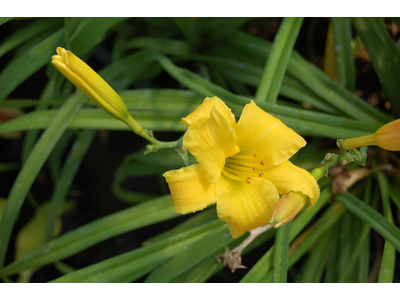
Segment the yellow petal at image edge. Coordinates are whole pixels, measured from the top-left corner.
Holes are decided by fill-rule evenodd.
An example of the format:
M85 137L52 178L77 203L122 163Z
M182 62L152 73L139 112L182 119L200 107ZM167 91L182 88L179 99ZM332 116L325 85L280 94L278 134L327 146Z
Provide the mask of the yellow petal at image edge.
M230 126L232 126L236 123L235 118L229 107L227 107L225 103L217 97L213 97L211 98L207 97L200 106L197 107L195 111L190 114L185 118L181 118L184 125L189 126L200 119L204 118L208 118L210 117L212 106L216 106L222 115L227 121Z
M178 170L172 170L163 174L169 186L174 203L176 213L185 214L202 210L211 204L215 203L216 185L209 182L201 171L199 165L195 164L188 167L185 167Z
M260 108L253 101L245 106L239 121L234 127L237 138L237 144L241 150L239 155L246 155L250 156L255 152L257 155L257 159L262 159L266 166L274 166L286 161L302 147L306 145L305 140L293 130L285 125L280 120L269 114Z
M205 175L210 182L216 184L221 176L221 172L225 164L226 158L234 155L241 150L236 145L236 136L234 131L215 105L211 110L210 118L206 120L200 119L191 125L184 136L183 145L196 159Z
M229 228L231 232L232 237L235 238L252 229L268 224L270 218L279 199L279 195L277 190L271 182L263 178L252 178L250 184L244 182L230 180L223 175L217 185L216 195L217 203L217 209L218 217L229 224Z
M265 170L263 170L263 177L271 181L281 195L288 193L292 191L296 192L300 192L306 195L310 198L310 205L312 208L317 200L318 200L320 193L319 185L315 179L310 173L305 170L294 165L289 161L287 161L279 165Z

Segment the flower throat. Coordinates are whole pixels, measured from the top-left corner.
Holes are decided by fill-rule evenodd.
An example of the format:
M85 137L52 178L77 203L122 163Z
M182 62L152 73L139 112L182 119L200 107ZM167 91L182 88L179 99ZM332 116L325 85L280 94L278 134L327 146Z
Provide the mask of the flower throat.
M240 155L235 155L226 159L224 167L222 171L222 174L229 178L233 180L240 181L244 181L249 185L253 176L262 177L264 173L260 172L260 166L264 166L264 160L259 161L257 158L257 154L254 152L252 156Z

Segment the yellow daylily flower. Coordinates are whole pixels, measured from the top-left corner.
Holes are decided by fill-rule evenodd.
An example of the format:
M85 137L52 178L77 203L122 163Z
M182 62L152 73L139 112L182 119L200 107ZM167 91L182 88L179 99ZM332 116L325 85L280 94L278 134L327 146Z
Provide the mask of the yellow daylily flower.
M342 147L347 150L359 147L371 145L376 145L383 149L391 151L400 151L400 119L399 119L386 124L377 130L374 134L356 138L347 139L343 141Z
M108 113L114 117L123 121L137 134L142 135L144 131L141 125L134 120L130 114L124 102L114 90L88 65L70 51L60 47L56 48L57 55L52 56L52 64L69 80L77 87L88 96L91 100Z
M313 207L319 196L319 188L315 179L306 171L292 164L288 159L307 143L304 139L278 119L267 113L260 108L252 101L244 107L240 120L236 123L235 118L230 109L217 97L205 99L201 105L192 113L181 121L189 127L184 137L183 146L195 156L198 163L178 170L172 170L163 174L168 183L175 206L175 212L184 214L202 210L211 204L216 203L219 218L228 223L231 235L235 238L250 230L268 223L279 200L279 195L288 193L292 191L300 192L310 198L310 205Z

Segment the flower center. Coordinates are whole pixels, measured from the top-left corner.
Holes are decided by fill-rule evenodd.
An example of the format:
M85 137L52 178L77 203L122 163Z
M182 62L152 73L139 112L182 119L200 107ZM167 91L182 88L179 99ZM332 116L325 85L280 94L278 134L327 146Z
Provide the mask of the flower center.
M256 176L261 177L264 175L260 172L259 168L264 165L264 161L256 159L257 155L254 152L252 156L240 155L235 155L226 159L225 165L222 171L222 174L229 178L233 180L240 181L244 181L249 184L251 183L251 179Z

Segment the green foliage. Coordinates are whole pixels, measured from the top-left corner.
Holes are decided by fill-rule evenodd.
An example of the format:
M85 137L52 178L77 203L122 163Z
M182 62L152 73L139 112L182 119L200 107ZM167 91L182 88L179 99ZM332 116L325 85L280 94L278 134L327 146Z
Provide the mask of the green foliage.
M4 37L0 45L0 109L12 107L25 110L22 116L0 124L0 134L22 130L21 159L0 160L0 176L14 182L8 186L1 184L0 215L0 278L9 283L8 276L21 275L19 281L29 282L32 273L50 263L60 272L45 280L53 282L188 282L224 281L235 282L399 282L399 270L395 268L400 248L399 210L400 198L398 174L378 166L388 162L398 170L400 157L394 152L388 154L375 147L369 151L365 166L372 172L346 188L346 192L337 194L335 189L344 179L331 170L332 177L320 179L321 195L316 205L307 212L304 208L294 220L276 230L271 229L258 236L242 253L242 264L248 266L250 250L255 264L230 276L228 267L214 260L228 247L233 250L248 237L247 233L236 239L231 237L226 223L219 220L214 206L179 219L162 173L196 163L195 158L182 149L182 136L188 128L180 121L199 106L205 97L219 96L230 107L238 120L244 106L251 100L306 138L308 143L291 161L310 171L319 165L326 153L334 152L335 140L372 134L383 124L400 117L400 56L397 37L391 36L385 24L392 20L381 18L341 18L304 20L300 18L271 19L267 18L35 18L19 21L12 18L0 18L0 29ZM121 96L135 120L159 140L177 140L171 144L146 149L146 141L127 131L129 127L100 109L63 77L50 63L57 46L66 47L93 67ZM318 21L332 24L337 83L331 80L316 63L323 58L314 48L315 27ZM107 249L101 258L86 264L63 262L66 258L72 261L102 242L113 242L127 238L130 242L118 251ZM364 72L376 73L380 81L374 82L382 91L377 106L366 101L372 94L360 84L363 99L354 93ZM86 219L85 224L71 222L67 215L101 211L95 219ZM103 196L94 189L86 190L83 177L90 177L91 184L108 193ZM370 61L354 63L360 49L368 53ZM32 219L20 220L22 227L15 227L18 216L29 211ZM279 23L278 27L266 40L264 29ZM45 196L37 190L43 182L47 183ZM77 207L64 214L70 207L72 197ZM25 90L28 85L36 86L33 92ZM5 148L13 142L3 139ZM314 54L312 58L305 57L307 51ZM348 169L360 168L353 163ZM103 175L108 183L99 182ZM380 263L371 263L382 256Z

